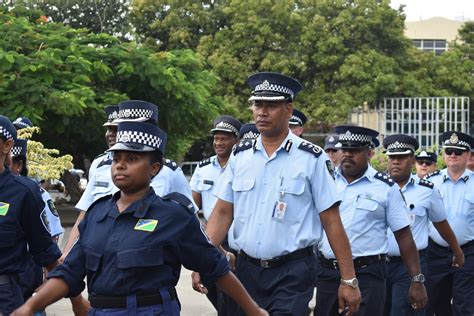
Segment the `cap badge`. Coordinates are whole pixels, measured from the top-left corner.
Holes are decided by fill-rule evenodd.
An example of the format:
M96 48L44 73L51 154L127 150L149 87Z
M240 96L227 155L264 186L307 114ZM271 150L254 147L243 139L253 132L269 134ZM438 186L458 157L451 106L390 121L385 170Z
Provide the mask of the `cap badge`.
M332 143L333 141L334 143L335 138L334 140L334 136L333 138L332 136L327 140Z
M121 142L130 142L130 135L127 133L123 133L125 134L122 134L119 140Z
M130 117L131 116L131 112L130 109L125 109L123 115L125 117Z
M346 136L350 137L352 134L348 129L345 134Z
M459 140L459 139L456 133L453 133L450 138L450 140L449 138L450 143L455 144L457 144Z
M267 81L269 80L266 80L261 84L261 88L265 90L269 89L270 85L271 84Z

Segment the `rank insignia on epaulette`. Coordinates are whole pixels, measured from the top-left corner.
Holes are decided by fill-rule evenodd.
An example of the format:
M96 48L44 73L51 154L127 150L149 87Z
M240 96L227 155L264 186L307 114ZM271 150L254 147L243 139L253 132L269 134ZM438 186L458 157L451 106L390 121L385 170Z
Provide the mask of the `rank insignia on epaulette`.
M211 163L211 159L209 158L208 158L201 160L199 163L199 167L202 167L207 165Z
M313 154L315 157L319 157L321 155L322 151L322 149L318 146L308 142L302 142L297 148L308 152Z
M168 167L173 170L173 171L177 169L178 167L177 163L169 159L165 159L165 163L164 164Z
M10 204L9 203L1 202L0 203L0 216L5 216L8 212Z
M155 229L158 223L158 220L150 219L140 219L137 223L134 228L134 230L137 230L149 232L153 232Z
M433 189L434 185L432 182L424 179L422 179L419 181L419 185L427 187L431 189Z
M254 143L252 140L243 140L237 145L236 145L233 151L233 152L235 156L238 152L246 150L252 148Z
M390 176L384 173L380 172L379 172L375 174L374 178L375 178L384 182L391 186L395 183L394 182Z
M426 177L427 178L429 178L437 175L441 173L439 172L441 171L437 170L433 172L428 174Z

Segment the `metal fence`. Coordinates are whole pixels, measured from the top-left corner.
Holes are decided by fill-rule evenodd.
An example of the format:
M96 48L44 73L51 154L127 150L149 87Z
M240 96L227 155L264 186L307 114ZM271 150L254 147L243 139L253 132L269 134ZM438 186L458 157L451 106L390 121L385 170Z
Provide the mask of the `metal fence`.
M469 133L470 123L470 100L466 97L416 97L414 98L385 98L378 108L374 109L369 109L367 105L353 110L350 119L351 123L375 129L379 131L382 139L386 136L399 133L411 135L418 140L422 148L430 148L439 144L441 140L440 138L443 132L454 130Z

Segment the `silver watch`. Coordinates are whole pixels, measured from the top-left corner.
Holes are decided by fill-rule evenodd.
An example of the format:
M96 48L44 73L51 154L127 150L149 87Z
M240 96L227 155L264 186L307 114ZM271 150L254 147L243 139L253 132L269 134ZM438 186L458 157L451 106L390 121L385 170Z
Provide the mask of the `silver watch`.
M357 278L354 278L346 280L341 278L340 282L342 285L346 285L350 286L355 289L356 288L358 287L358 283L359 283Z
M424 283L425 281L425 277L422 273L418 274L412 277L411 280L412 283Z

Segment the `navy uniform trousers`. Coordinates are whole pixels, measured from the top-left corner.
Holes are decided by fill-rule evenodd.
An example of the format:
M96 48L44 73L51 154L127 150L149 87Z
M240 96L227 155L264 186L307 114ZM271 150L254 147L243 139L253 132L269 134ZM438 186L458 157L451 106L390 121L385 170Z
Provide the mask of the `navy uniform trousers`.
M361 293L362 299L359 311L356 315L378 316L382 316L384 312L384 304L386 296L386 262L383 260L378 262L370 264L366 266L355 269L356 275L359 281L359 288ZM338 312L338 289L340 285L340 274L338 270L334 268L330 268L322 264L320 259L318 273L315 315L324 316L340 315Z
M459 316L474 315L474 241L471 241L461 247L464 253L465 259L465 265L460 268L451 267L453 254L450 248L440 246L430 239L426 254L427 266L427 286L429 302L427 315L447 316L454 315ZM451 305L451 297L453 302Z
M240 255L237 257L236 274L239 279L253 299L272 316L298 316L307 315L308 309L308 304L312 297L316 273L315 268L315 260L314 253L305 257L289 261L279 266L267 268L259 266L254 263L248 261ZM245 315L240 309L239 315Z
M408 273L408 271L401 257L389 257L387 265L387 292L385 308L385 315L396 316L424 316L427 308L416 310L412 309L408 294L411 283L411 279ZM420 253L420 260L421 272L426 275L426 261L424 253Z

